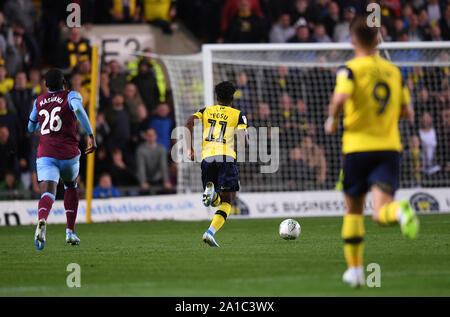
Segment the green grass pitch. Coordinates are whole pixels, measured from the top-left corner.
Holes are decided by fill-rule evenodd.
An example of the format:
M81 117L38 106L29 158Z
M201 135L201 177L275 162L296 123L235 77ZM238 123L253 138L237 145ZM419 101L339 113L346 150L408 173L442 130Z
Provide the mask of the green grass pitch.
M369 217L365 218L366 232L365 265L374 262L381 266L381 288L351 289L340 281L345 267L340 236L342 218L310 218L298 219L302 227L302 235L296 241L284 241L278 235L278 225L282 219L238 220L230 219L216 236L221 248L212 248L201 242L201 237L210 222L145 222L86 224L77 225L77 231L83 243L79 246L65 246L65 230L63 225L49 225L47 229L47 244L43 251L35 250L33 238L35 227L0 227L0 296L259 296L450 296L450 215L425 215L420 217L422 226L419 237L414 242L403 237L398 226L382 228L373 223ZM67 288L67 264L75 262L81 266L81 288Z

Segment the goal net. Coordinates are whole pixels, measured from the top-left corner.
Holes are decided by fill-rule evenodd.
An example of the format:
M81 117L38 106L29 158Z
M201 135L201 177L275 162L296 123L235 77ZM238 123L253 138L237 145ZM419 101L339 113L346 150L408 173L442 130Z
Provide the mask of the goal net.
M186 56L159 56L167 67L174 97L176 125L182 127L190 115L202 107L215 104L213 90L215 84L225 80L232 80L238 88L233 106L247 114L251 145L248 149L238 154L241 190L246 192L319 190L338 188L342 161L341 146L342 124L339 133L333 136L324 135L323 124L327 116L327 108L335 83L335 76L337 68L353 57L352 48L349 44L288 44L228 45L204 45L201 54ZM450 185L450 48L449 42L410 43L385 43L380 48L380 55L392 60L401 70L405 83L410 89L416 114L415 125L401 120L400 127L404 147L401 183L401 188L422 187L444 187ZM200 164L178 159L178 192L202 192ZM199 158L201 151L201 127L196 127L194 147ZM181 151L172 152L181 155Z

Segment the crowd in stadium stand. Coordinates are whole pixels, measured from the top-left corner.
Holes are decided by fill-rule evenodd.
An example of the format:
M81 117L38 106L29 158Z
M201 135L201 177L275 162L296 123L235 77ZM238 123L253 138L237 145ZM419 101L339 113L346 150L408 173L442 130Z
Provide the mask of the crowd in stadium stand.
M52 66L65 70L70 88L81 93L84 105L88 110L90 92L91 46L80 28L66 28L67 4L74 2L81 5L81 16L83 27L89 29L93 24L150 23L160 28L167 36L177 31L179 25L184 25L202 43L272 43L349 42L348 25L355 15L363 12L370 1L350 0L180 0L176 1L126 0L84 0L80 1L24 0L2 0L0 4L0 191L2 199L38 197L39 193L35 163L38 136L29 134L26 129L29 116L35 97L47 91L42 75ZM173 104L161 66L150 57L143 57L124 65L114 60L101 66L99 102L96 127L98 146L95 169L96 197L172 192L176 184L176 164L171 161L169 153L171 146L170 133L174 125ZM450 95L449 68L445 69L436 77L431 78L429 73L419 67L405 73L405 79L412 93L418 112L418 132L407 141L406 159L414 169L405 172L419 183L420 174L450 172ZM301 124L305 136L286 155L292 170L310 169L318 172L314 184L323 183L328 174L323 145L315 144L314 133L308 133L309 126L308 107L316 106L294 95L289 87L292 83L292 75L287 67L279 67L274 86L283 84L277 92L275 101L267 100L256 105L248 98L251 94L245 86L247 73L236 77L240 94L239 103L254 121L254 125L267 126L271 114L280 113L285 129ZM382 30L385 41L435 41L450 40L450 1L440 0L381 0ZM84 186L85 162L81 161L80 188ZM85 137L80 130L80 148L85 147ZM316 96L321 103L326 104L325 96ZM293 113L291 120L285 116L287 112Z

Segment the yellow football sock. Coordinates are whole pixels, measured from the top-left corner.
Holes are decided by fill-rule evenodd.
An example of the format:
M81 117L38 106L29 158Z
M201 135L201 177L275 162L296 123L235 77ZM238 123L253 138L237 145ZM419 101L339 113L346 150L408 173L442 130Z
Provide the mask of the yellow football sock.
M363 262L363 250L364 224L362 215L348 214L344 216L342 230L342 237L344 241L344 253L348 267L362 266Z
M219 207L215 214L211 224L216 230L216 233L222 227L231 211L231 207L230 203L222 202Z
M220 205L221 201L220 195L216 192L213 198L211 205L212 207L216 207Z
M398 221L397 216L397 212L400 207L400 203L396 202L392 202L386 204L381 207L378 213L378 223L382 225L387 225L391 224L399 222Z

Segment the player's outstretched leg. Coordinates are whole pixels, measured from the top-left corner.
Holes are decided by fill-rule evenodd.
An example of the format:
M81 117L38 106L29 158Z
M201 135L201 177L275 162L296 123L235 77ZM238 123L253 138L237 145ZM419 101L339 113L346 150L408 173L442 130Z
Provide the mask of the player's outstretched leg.
M80 240L76 234L74 228L76 220L79 201L79 197L78 190L76 184L71 184L68 186L66 186L64 196L64 205L66 213L67 224L66 231L66 243L73 245L80 245Z
M418 233L420 225L419 220L415 212L406 199L399 202L393 201L393 196L383 192L380 188L374 187L372 190L374 201L375 212L373 216L374 220L381 225L387 225L399 223L403 234L411 239L414 239Z
M214 236L218 230L222 227L225 222L231 211L231 203L224 201L222 201L219 206L218 210L216 212L209 228L204 234L202 238L204 242L213 247L220 247L215 240ZM226 193L226 200L231 201L232 193ZM220 196L219 198L215 199L215 203L220 200Z
M41 197L38 204L38 222L35 233L34 237L35 245L38 250L42 250L44 248L46 240L46 233L47 219L52 207L55 197L54 195L46 191Z

